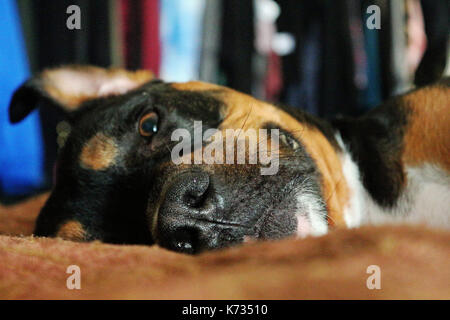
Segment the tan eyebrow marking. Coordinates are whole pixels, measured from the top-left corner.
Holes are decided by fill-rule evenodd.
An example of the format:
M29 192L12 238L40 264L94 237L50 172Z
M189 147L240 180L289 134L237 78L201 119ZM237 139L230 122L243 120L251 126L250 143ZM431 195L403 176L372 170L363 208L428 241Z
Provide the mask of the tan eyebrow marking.
M98 133L90 139L83 147L81 154L80 159L81 166L88 169L99 170L104 170L108 168L114 164L117 156L119 152L118 147L116 141L112 138L102 133Z
M56 235L56 236L66 240L78 241L82 241L85 240L86 233L83 227L80 222L73 220L69 220L71 221L66 222L59 230Z

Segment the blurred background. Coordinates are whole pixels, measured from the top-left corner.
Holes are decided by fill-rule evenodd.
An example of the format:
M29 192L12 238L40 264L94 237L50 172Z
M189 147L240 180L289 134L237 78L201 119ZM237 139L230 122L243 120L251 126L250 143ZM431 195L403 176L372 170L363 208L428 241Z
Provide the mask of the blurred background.
M449 73L449 4L447 0L157 0L0 0L0 203L11 203L37 192L51 188L53 168L59 147L68 133L69 128L61 111L42 106L18 125L9 125L7 111L12 92L29 76L45 68L71 63L153 70L159 78L168 81L201 80L225 85L269 101L285 103L326 118L344 115L357 116L372 108L390 96L401 93L415 86L430 83ZM74 11L66 12L71 4L80 7L80 29L69 29L66 23Z

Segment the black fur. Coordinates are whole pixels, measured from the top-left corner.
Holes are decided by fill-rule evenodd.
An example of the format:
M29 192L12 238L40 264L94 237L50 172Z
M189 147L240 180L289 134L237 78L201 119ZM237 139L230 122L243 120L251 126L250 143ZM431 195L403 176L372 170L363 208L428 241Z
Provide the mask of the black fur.
M335 128L338 129L352 156L358 165L364 186L376 202L382 206L391 207L395 204L403 189L405 181L405 175L401 161L401 156L403 148L403 138L405 126L407 125L409 114L408 109L402 106L402 100L399 96L392 99L358 119L339 119L334 121Z

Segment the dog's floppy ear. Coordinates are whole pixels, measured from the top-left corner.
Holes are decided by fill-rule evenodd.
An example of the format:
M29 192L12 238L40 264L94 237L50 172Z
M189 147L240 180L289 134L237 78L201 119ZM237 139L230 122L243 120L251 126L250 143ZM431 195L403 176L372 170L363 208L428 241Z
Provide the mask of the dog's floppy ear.
M153 75L150 71L142 70L134 72L121 69L107 69L91 66L65 66L46 70L34 77L28 80L15 91L12 97L9 108L9 118L12 123L16 123L22 120L42 102L56 106L68 112L75 110L84 102L91 99L112 95L121 94L136 88L152 79Z

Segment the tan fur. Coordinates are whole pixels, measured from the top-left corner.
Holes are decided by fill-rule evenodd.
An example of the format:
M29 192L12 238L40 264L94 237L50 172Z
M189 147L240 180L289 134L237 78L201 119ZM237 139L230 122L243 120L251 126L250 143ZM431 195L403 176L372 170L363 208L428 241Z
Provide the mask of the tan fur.
M66 222L59 230L56 235L58 237L66 240L77 241L81 241L85 240L85 231L82 225L78 222L74 220L73 220Z
M404 99L406 107L411 110L408 125L405 132L403 160L404 164L411 166L419 166L427 163L436 165L450 173L450 88L437 85L430 87L426 87L408 94Z
M448 284L450 280L449 264L450 236L448 232L417 227L386 226L338 230L321 237L310 237L306 239L258 242L220 251L210 252L194 257L168 251L155 246L137 246L113 245L98 243L78 243L47 238L21 238L0 236L0 297L4 299L450 299ZM69 265L78 265L81 271L81 290L68 290L66 286L68 275L66 271ZM381 289L368 290L366 283L371 274L366 272L369 265L378 265L381 270Z
M138 87L154 78L150 71L144 70L140 70L134 72L116 68L107 69L91 66L66 66L68 67L47 70L42 73L41 78L43 82L43 86L48 95L61 104L63 108L69 111L75 110L84 102L88 100L112 94L119 94ZM102 92L100 88L104 88L107 84L115 81L121 81L125 84L122 89L119 85Z
M198 91L211 90L226 106L222 112L225 119L220 126L220 129L224 130L228 128L248 130L246 129L258 129L268 122L277 123L283 128L289 131L302 142L310 156L313 158L322 175L322 190L329 214L330 224L337 226L345 226L345 222L343 218L343 213L348 203L350 196L348 187L343 175L341 163L337 153L328 140L320 131L312 127L300 123L290 115L270 104L256 99L250 96L225 87L199 82L189 82L185 83L175 83L171 86L179 90Z
M334 231L322 237L309 237L305 239L257 242L219 251L205 253L194 257L168 251L155 246L132 246L104 244L99 242L79 243L48 238L0 236L0 298L5 299L450 299L448 284L450 280L449 263L450 235L448 231L428 229L421 226L373 226ZM31 230L36 216L48 193L12 207L0 207L0 215L8 218L0 221L0 234L13 234L11 227L26 220L30 223L26 230ZM67 268L70 264L79 266L82 273L82 290L67 290ZM366 272L369 265L378 265L381 270L381 289L368 290L366 283L371 274ZM80 237L82 228L74 221L68 221L65 227L67 236Z
M81 166L88 169L97 170L104 170L108 168L113 165L117 156L119 152L118 146L113 138L109 137L102 133L98 133L90 139L84 146L81 153L80 158L80 162Z

